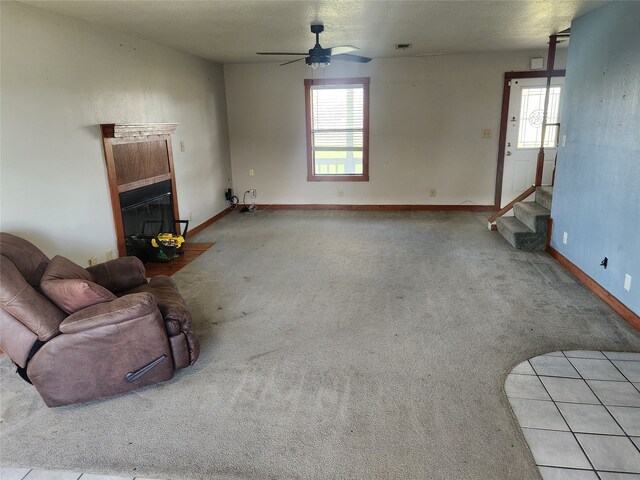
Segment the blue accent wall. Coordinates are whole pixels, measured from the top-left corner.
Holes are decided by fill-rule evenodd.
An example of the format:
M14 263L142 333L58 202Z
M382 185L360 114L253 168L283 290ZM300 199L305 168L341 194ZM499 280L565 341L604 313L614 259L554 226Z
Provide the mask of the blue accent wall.
M573 20L571 27L560 142L552 207L553 229L551 245L634 312L640 315L640 2L613 2ZM625 274L633 276L630 292L623 289ZM599 265L606 255L610 263L606 270ZM567 245L562 243L564 231L568 233ZM562 135L566 135L566 146L562 147Z

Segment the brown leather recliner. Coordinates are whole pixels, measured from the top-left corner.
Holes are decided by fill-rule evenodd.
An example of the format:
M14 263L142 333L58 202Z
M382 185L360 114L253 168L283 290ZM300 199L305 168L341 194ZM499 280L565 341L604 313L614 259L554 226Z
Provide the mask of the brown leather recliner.
M30 242L8 233L0 233L0 347L17 366L20 375L33 384L47 405L51 407L88 401L122 393L173 378L174 370L193 365L199 355L199 341L192 329L191 315L171 278L166 276L156 276L147 281L143 264L136 257L124 257L84 269L61 257L55 257L52 261ZM65 293L74 296L74 287L86 290L88 284L102 295L98 303L82 307L70 315L42 294L41 282L58 258L80 270L83 280L74 280L64 285Z

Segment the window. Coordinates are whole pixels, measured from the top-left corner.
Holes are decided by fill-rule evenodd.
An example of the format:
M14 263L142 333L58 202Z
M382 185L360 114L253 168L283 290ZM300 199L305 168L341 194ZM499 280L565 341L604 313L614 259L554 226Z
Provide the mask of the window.
M335 79L305 80L307 141L308 159L308 181L369 181L368 154L369 97L369 78L348 78L346 79Z
M522 88L520 123L517 148L539 148L541 143L542 127L546 89L545 87ZM547 122L544 148L556 148L559 129L559 114L561 87L551 87L549 91L549 100L547 116Z

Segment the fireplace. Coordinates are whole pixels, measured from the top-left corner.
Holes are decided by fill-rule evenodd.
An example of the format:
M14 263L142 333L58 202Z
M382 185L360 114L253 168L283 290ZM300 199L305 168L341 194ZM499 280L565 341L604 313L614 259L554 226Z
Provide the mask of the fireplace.
M111 197L112 208L119 256L132 255L133 251L125 240L131 235L144 234L148 235L163 232L173 232L173 223L178 217L178 211L170 133L175 132L176 124L102 124L101 128ZM149 224L147 229L142 231L146 220L157 220L162 223Z
M171 186L171 182L169 180L120 193L120 205L125 239L131 235L143 234L148 235L155 235L159 232L172 232L174 219ZM159 220L160 224L155 223L149 224L143 229L147 220ZM127 243L127 255L134 254Z

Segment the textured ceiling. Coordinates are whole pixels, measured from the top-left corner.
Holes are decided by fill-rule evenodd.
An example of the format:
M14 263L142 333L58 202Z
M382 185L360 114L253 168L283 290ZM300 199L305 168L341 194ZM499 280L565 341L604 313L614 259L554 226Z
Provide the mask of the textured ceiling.
M286 57L266 57L255 55L256 51L306 51L314 45L314 38L309 29L310 23L324 23L325 31L320 38L323 47L347 44L361 47L359 54L376 58L383 57L513 50L545 48L548 36L568 28L572 19L605 3L591 0L467 1L342 0L310 1L237 0L209 1L178 0L172 1L139 0L119 1L89 0L26 0L25 3L81 19L140 38L223 63L239 63L290 60ZM393 48L396 43L413 43L413 48L404 51Z

